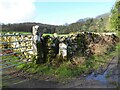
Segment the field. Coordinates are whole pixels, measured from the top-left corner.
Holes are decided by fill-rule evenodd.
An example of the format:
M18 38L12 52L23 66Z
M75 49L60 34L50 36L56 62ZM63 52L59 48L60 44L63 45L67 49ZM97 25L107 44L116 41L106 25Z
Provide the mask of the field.
M26 34L32 34L32 32L15 32L15 33ZM70 34L60 34L57 36L68 36ZM43 36L50 35L48 36L53 36L53 34L49 34L45 33L47 34L43 34ZM12 31L10 32L2 32L3 34L6 33L13 33Z
M16 32L14 33L26 34L33 34L30 32ZM2 32L3 34L6 33L13 33L15 31L12 31L8 32Z

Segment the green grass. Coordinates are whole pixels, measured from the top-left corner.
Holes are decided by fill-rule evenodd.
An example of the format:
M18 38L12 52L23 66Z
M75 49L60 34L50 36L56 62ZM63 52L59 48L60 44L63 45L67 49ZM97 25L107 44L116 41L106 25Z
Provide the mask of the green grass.
M9 56L2 56L2 64L5 64L1 67L0 68L6 68L8 66L20 64L22 61L23 60L17 57L18 56L11 55Z
M32 34L32 32L17 32L13 31L7 32L8 31L4 32L1 33L10 33L11 34L15 32L15 33L26 34Z
M36 73L40 75L41 75L56 76L62 78L60 77L64 78L65 76L65 78L77 76L83 73L84 71L85 73L86 67L84 66L76 66L71 68L69 63L68 62L64 62L64 63L60 65L61 66L56 68L52 66L48 66L45 64L40 65L33 63L23 64L18 66L17 69L20 70L20 69L24 70L28 73L32 73L32 74Z
M116 45L112 48L112 51L109 51L102 55L94 55L87 60L88 62L87 63L90 68L97 69L99 68L99 65L104 65L102 64L106 63L114 57L118 56L118 50L120 50L120 43L116 43L118 44Z
M11 31L9 32L1 32L4 33L14 33L12 32L23 34L32 34L32 32L19 32ZM68 36L70 34L58 34L58 36ZM43 32L43 36L50 35L48 36L53 36L53 34L48 34L50 33L44 34Z
M58 34L58 36L68 36L70 34ZM50 35L48 36L53 36L53 34L43 34L43 36Z
M84 73L86 74L92 72L90 71L97 70L101 64L102 65L103 65L108 61L112 59L112 57L116 56L118 53L118 49L120 49L120 43L119 43L114 47L112 52L108 52L102 55L94 55L91 57L86 59L85 63L82 65L74 65L70 63L72 62L68 61L64 61L59 67L50 66L46 64L41 64L43 65L36 64L33 62L25 64L20 65L16 68L18 69L21 69L29 73L36 73L40 75L44 75L51 76L51 75L57 77L67 78L79 76Z

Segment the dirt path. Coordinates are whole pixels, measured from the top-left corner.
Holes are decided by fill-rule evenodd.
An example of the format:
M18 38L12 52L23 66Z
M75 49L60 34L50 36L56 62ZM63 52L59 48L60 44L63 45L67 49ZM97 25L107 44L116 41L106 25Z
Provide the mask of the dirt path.
M60 83L56 81L52 81L48 79L49 80L42 80L32 79L18 78L20 79L19 81L21 82L18 82L9 86L11 88L114 88L118 87L118 78L119 80L118 75L119 77L120 73L118 73L118 59L119 61L118 57L114 57L116 58L112 58L114 59L110 61L112 62L109 62L109 63L105 71L105 72L95 75L94 71L91 75L90 75L86 77L78 77L70 80L69 82L65 83Z

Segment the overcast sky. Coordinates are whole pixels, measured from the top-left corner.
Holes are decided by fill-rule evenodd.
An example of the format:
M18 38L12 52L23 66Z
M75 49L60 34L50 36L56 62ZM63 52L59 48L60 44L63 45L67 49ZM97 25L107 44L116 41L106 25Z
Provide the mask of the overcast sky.
M113 6L115 2L115 0L0 0L0 22L5 23L12 23L29 22L38 22L46 24L63 25L65 23L70 23L75 22L80 19L82 18L91 17L96 17L98 15L106 13L110 11Z

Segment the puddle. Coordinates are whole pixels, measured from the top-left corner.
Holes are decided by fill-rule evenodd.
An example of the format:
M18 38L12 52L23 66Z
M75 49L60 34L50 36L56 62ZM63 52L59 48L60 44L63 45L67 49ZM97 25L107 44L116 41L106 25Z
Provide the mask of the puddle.
M120 84L119 75L118 66L118 62L116 60L118 59L113 59L109 62L111 63L108 63L108 65L106 69L102 70L103 73L99 73L99 74L95 72L93 72L85 78L87 79L85 80L94 80L98 81L102 84L107 85L112 85L116 87Z
M94 72L85 78L88 80L93 79L98 81L102 83L106 83L104 84L108 83L107 78L106 80L107 71L107 70L102 74L100 74L96 75L95 72Z

